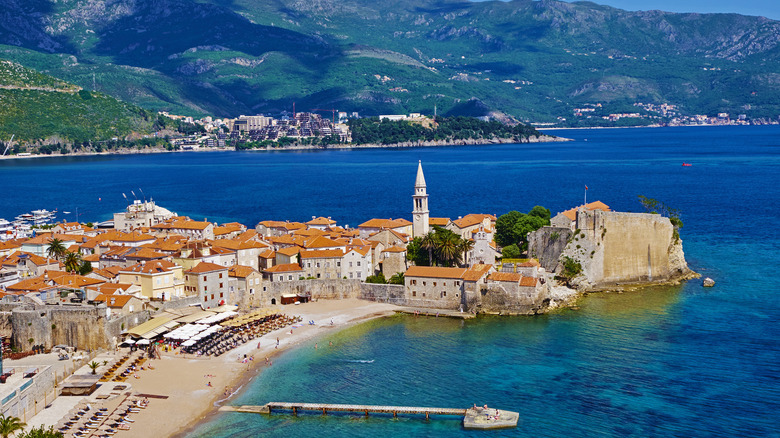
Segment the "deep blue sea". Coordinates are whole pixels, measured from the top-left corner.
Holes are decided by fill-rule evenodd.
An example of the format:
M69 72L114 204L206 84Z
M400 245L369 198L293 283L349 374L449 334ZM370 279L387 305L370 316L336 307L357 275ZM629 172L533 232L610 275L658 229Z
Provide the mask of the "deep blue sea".
M697 279L679 287L660 287L622 294L592 294L582 299L580 309L533 317L486 317L466 322L437 318L394 317L363 324L329 337L335 346L315 350L308 345L282 354L232 401L237 404L261 404L273 400L463 407L482 403L522 413L518 428L499 432L462 431L459 419L401 419L343 416L222 414L192 433L196 437L430 436L707 437L780 436L780 300L776 274L780 261L777 225L780 214L780 127L712 127L557 131L575 142L463 147L300 152L193 153L1 161L0 178L3 189L0 217L10 218L35 208L79 211L82 221L108 219L127 205L121 193L147 196L178 213L220 222L236 220L251 226L264 219L308 220L313 215L331 216L341 224L355 225L372 217L410 217L417 160L423 160L432 216L456 217L470 213L501 213L544 205L555 213L582 203L586 184L589 201L599 199L619 211L641 211L636 195L650 196L682 211L684 248L692 268L718 281L714 288L705 290Z

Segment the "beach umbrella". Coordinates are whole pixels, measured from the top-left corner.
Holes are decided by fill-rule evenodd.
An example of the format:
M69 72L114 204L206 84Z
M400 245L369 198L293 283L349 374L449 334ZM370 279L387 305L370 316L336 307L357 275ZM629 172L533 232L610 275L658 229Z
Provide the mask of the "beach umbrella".
M135 343L138 345L147 345L151 342L147 339L142 339L138 341Z
M135 341L131 339L125 339L120 345L124 344L131 345L135 343Z

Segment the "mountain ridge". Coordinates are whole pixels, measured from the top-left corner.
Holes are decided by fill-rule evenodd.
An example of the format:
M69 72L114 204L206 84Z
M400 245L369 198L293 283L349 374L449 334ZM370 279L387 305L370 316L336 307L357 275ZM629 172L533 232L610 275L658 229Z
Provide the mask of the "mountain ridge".
M105 92L143 107L195 115L236 116L240 114L289 110L295 101L300 109L330 107L372 115L390 112L446 112L471 99L521 119L548 122L570 117L575 107L601 103L616 112L628 110L635 102L672 103L686 113L743 112L753 117L778 116L780 88L773 75L780 56L780 21L734 14L680 14L658 11L626 11L589 2L566 3L554 0L527 0L475 2L444 0L370 2L363 0L279 0L259 3L251 0L157 0L150 2L135 0L66 0L59 2L10 0L0 8L0 18L13 18L0 24L0 55L88 88L94 76Z

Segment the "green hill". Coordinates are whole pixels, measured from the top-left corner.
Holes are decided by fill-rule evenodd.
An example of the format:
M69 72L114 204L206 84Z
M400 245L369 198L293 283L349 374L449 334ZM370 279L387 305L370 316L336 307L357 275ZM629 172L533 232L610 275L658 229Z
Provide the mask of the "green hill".
M0 139L7 140L15 134L15 140L27 143L68 143L123 138L132 134L148 133L153 131L153 124L157 119L157 115L147 110L120 101L108 95L88 91L77 86L21 66L10 61L0 60Z
M576 124L572 119L574 108L600 104L602 113L638 111L633 103L674 104L685 114L745 113L748 117L777 117L780 112L780 77L776 71L780 55L780 23L769 19L728 14L679 14L656 11L630 12L586 2L569 3L552 0L527 0L474 2L459 0L337 0L259 2L255 0L176 0L95 2L88 0L60 2L9 0L0 6L0 56L91 89L94 78L97 90L150 109L190 115L232 116L293 109L334 108L368 115L415 112L457 115L501 111L524 120Z

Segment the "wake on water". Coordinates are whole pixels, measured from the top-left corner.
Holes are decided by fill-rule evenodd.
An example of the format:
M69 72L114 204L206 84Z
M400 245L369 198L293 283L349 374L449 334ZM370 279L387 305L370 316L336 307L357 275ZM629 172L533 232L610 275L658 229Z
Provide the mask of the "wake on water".
M367 364L374 363L374 360L345 360L345 362L354 363L365 363Z

